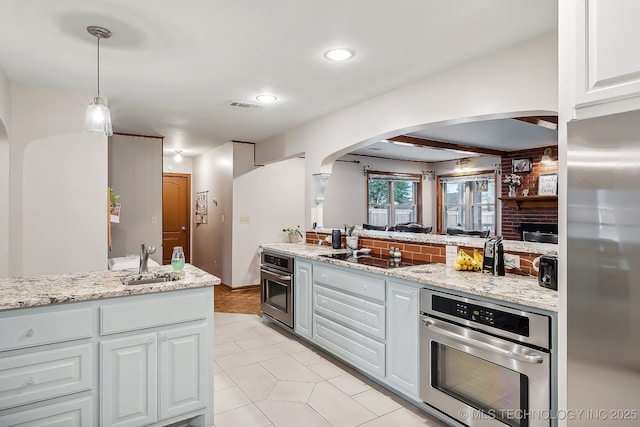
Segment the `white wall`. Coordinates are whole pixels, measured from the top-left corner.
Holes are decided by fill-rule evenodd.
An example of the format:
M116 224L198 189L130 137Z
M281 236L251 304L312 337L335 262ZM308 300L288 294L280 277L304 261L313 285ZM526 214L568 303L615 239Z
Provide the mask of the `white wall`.
M281 242L288 241L287 235L282 232L283 228L304 225L304 158L294 158L260 167L254 167L254 144L234 143L233 218L233 271L231 287L260 284L258 246L266 242ZM248 223L240 223L240 217L248 217Z
M227 143L195 158L193 164L192 186L194 194L201 191L208 191L208 224L192 224L193 249L192 260L193 265L219 277L223 283L230 285L232 281L232 234L233 170L233 143ZM217 198L217 204L212 201Z
M484 119L512 116L523 114L543 114L557 111L557 34L553 33L548 35L478 59L337 112L295 128L262 142L256 146L256 162L264 164L304 152L307 160L305 202L306 227L311 225L313 201L313 173L330 172L332 160L377 140L412 131L430 125L443 125L470 118Z
M9 232L10 228L9 210L10 190L10 142L8 137L10 122L10 86L9 81L2 67L0 67L0 277L6 277L10 275L10 236Z
M9 140L4 126L2 120L0 120L0 277L5 277L9 276L9 259L10 255L9 248L9 157Z
M118 201L121 205L120 222L111 224L112 241L110 258L139 254L141 242L155 247L157 252L149 257L161 265L163 257L162 244L163 240L162 203L162 138L115 134L109 140L109 148L108 183L119 196Z
M14 276L99 270L107 269L107 223L106 212L107 190L107 135L82 133L85 110L91 98L83 95L11 84L10 172L10 275Z
M193 159L190 157L185 157L179 162L175 161L175 156L166 156L166 154L163 158L163 173L171 173L192 174L193 168Z

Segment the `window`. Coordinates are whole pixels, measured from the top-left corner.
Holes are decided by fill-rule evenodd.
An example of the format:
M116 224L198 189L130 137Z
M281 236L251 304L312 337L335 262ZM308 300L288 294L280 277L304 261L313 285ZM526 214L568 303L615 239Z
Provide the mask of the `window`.
M496 203L495 182L495 173L484 173L473 175L442 177L438 178L439 191L441 196L438 201L440 232L444 232L448 228L455 228L469 230L489 230L495 233L495 207Z
M380 172L368 172L367 186L368 198L368 223L374 225L392 226L398 223L421 222L420 202L421 188L421 175L413 174L400 174Z

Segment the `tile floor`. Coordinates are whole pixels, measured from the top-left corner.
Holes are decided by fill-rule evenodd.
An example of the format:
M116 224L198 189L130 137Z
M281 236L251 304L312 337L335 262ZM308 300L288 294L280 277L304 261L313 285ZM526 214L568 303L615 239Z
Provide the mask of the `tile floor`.
M445 427L442 423L343 364L311 346L298 340L291 334L278 327L263 323L259 316L251 314L215 313L214 410L215 427L351 427L355 426L372 427Z

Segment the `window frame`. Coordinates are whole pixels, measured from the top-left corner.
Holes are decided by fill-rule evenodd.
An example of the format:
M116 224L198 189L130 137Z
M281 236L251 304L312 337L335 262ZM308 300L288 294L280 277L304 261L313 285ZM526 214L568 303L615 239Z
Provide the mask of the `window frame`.
M440 234L446 234L446 229L444 226L443 209L445 204L443 188L443 179L450 178L469 177L485 175L493 175L494 181L494 189L493 202L495 215L494 220L494 228L489 232L493 234L497 234L499 226L498 221L498 197L500 188L497 171L493 170L483 170L477 171L439 175L437 179L436 187L437 209L436 221L437 225L437 232ZM471 201L465 201L464 207L466 211L476 205Z
M415 205L416 207L416 216L415 223L422 223L423 214L422 209L423 178L421 174L413 173L406 173L382 171L368 170L366 174L366 178L365 182L366 188L366 205L365 216L367 220L367 223L370 223L369 211L371 206L369 200L369 183L372 175L377 175L388 176L390 177L389 181L401 181L403 177L408 179L406 180L416 181L417 185ZM394 199L390 198L389 222L393 218L395 218L395 205L390 202ZM388 228L397 225L395 224L387 224ZM390 190L389 194L392 194Z

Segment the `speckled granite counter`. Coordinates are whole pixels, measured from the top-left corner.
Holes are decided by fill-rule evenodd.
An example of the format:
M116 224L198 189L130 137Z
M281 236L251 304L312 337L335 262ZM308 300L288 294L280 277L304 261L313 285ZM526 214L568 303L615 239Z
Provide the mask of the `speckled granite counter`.
M361 228L356 228L352 234L364 238L369 238L417 243L424 243L461 246L483 249L486 239L482 238L456 235L445 235L430 233L426 234L420 233L365 230ZM510 240L503 240L504 250L510 252L530 253L541 254L558 254L558 244L529 242ZM319 228L316 230L306 231L307 235L313 236L315 232L325 234L331 234L333 229L329 228Z
M389 277L481 296L493 299L556 312L558 308L558 297L557 292L539 286L536 278L510 274L502 277L473 272L456 271L444 264L438 263L427 264L418 266L384 269L331 258L324 258L319 255L343 252L328 247L301 243L274 243L260 245L264 248L303 258L382 275Z
M212 286L220 283L220 279L188 264L184 267L185 278L176 281L139 285L126 286L121 283L124 278L136 274L137 270L100 271L94 272L7 278L0 279L0 310L31 307L61 303L96 300L106 298L155 293L177 290ZM167 265L151 269L150 272L171 272L171 266Z

